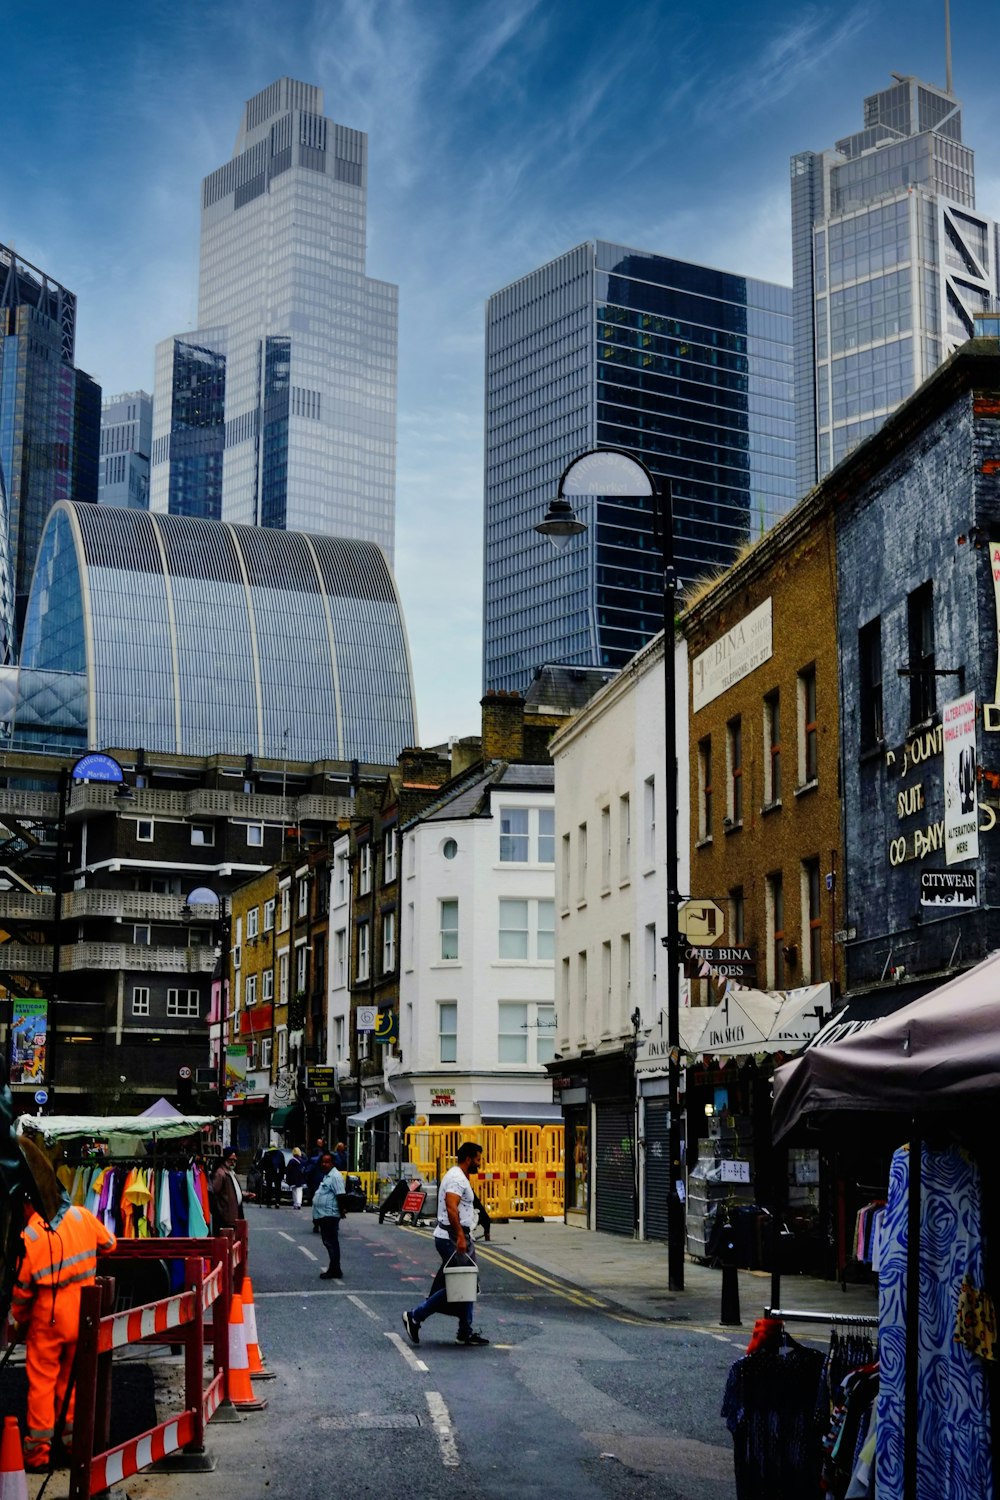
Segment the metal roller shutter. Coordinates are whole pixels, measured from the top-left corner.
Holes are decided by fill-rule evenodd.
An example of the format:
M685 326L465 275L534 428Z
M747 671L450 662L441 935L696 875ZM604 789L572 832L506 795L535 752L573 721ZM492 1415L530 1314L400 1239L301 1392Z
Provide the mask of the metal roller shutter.
M668 1237L668 1200L670 1184L669 1107L667 1100L650 1099L645 1102L644 1129L645 1144L644 1231L646 1238L666 1241Z
M624 1104L604 1104L597 1106L596 1224L598 1230L630 1236L634 1234L634 1116L631 1106Z

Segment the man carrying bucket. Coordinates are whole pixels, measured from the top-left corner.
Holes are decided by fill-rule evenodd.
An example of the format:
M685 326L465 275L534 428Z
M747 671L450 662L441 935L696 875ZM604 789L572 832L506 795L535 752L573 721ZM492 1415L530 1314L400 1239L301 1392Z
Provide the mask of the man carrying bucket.
M479 1171L482 1148L477 1142L466 1142L459 1146L456 1165L446 1172L440 1185L438 1200L438 1220L434 1235L434 1242L442 1263L430 1294L424 1302L401 1316L408 1336L414 1344L419 1344L421 1324L433 1313L444 1311L449 1302L443 1274L444 1267L457 1256L460 1264L477 1264L472 1235L476 1212L470 1177ZM468 1346L486 1346L490 1341L471 1327L475 1300L456 1304L461 1308L457 1343Z

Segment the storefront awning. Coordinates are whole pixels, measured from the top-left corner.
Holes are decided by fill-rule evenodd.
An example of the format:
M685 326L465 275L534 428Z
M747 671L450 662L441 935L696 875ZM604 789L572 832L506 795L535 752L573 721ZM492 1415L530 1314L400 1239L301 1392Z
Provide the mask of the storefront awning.
M869 1028L874 1022L890 1015L944 983L946 976L938 975L932 978L900 984L884 985L870 991L847 996L842 1007L825 1021L821 1029L808 1044L810 1049L836 1044Z
M394 1111L399 1107L395 1102L391 1103L378 1102L367 1106L359 1112L348 1117L347 1124L356 1128L361 1128L370 1123L377 1118Z
M297 1103L277 1108L272 1112L270 1124L272 1128L281 1130L289 1128L291 1121L300 1114L300 1105Z
M763 991L731 987L721 1003L705 1010L704 1019L699 1026L697 1007L685 1010L682 1020L682 1041L685 1050L698 1054L725 1057L796 1051L817 1034L821 1017L831 1009L831 989L829 984L817 984L786 991Z
M545 1125L562 1123L562 1106L551 1103L535 1103L480 1100L479 1107L483 1124L509 1125L507 1124Z

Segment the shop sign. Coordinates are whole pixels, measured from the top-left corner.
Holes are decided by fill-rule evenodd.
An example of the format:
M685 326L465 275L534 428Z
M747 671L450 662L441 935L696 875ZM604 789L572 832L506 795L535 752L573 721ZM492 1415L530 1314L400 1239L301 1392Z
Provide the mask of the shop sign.
M456 1105L456 1094L454 1089L440 1089L431 1091L431 1109L454 1109Z
M335 1067L323 1066L311 1066L308 1071L308 1086L319 1100L329 1101L335 1096L337 1073Z
M757 965L756 948L751 945L725 948L711 947L684 947L682 951L686 975L690 978L698 978L701 966L707 962L715 974L737 979L755 979Z
M944 834L945 862L949 865L978 857L979 852L976 798L976 705L974 692L944 705L942 713L945 805Z
M728 631L692 661L693 708L696 713L772 657L772 602L770 597Z
M342 1087L340 1106L342 1115L346 1115L356 1112L360 1109L360 1097L357 1082Z
M724 1182L732 1182L749 1183L751 1179L750 1163L748 1161L724 1160L720 1163L720 1179Z
M922 870L920 880L920 902L921 906L960 908L975 908L979 905L978 872L974 870L966 872Z
M378 1006L358 1006L356 1013L356 1029L358 1033L375 1031L378 1010Z

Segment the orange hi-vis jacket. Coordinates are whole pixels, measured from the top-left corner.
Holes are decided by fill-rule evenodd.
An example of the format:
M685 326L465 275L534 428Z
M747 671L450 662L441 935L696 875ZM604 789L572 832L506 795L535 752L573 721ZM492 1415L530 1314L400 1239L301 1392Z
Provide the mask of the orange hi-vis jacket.
M55 1229L47 1229L41 1216L36 1213L29 1219L23 1234L25 1251L12 1297L13 1317L20 1323L40 1321L57 1325L63 1338L76 1340L79 1326L80 1291L83 1286L93 1284L96 1277L98 1253L114 1250L116 1238L89 1210L71 1205Z

